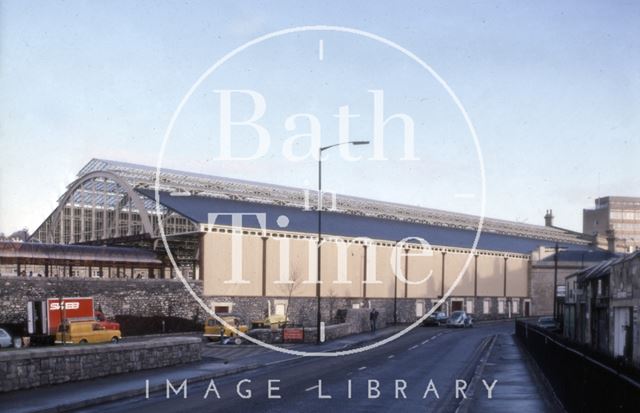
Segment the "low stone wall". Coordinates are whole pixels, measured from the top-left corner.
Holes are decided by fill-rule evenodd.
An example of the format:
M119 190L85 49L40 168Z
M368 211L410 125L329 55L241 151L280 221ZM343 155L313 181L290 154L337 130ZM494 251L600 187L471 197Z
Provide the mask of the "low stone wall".
M201 359L202 341L197 337L168 337L142 342L75 346L36 348L0 352L0 392L9 391L82 380L111 375L198 361Z
M329 325L325 326L325 340L328 341L355 334L371 331L371 327L369 317L371 309L348 309L344 323ZM317 328L305 328L305 342L316 342ZM376 325L378 329L386 327L387 319L384 308L379 310L379 316Z
M370 331L371 329L369 318L370 309L348 309L344 323L334 324L329 324L325 326L325 341L331 341L346 336ZM282 342L282 329L255 329L251 331L251 335L259 340L271 343L278 343ZM304 327L304 341L312 343L317 341L317 327ZM376 324L378 329L386 327L387 323L383 308Z

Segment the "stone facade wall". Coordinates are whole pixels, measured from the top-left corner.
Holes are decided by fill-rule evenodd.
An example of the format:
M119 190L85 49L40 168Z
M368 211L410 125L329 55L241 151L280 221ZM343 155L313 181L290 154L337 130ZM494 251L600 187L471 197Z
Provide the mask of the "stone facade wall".
M631 362L635 368L640 369L640 328L637 327L640 325L640 255L636 255L633 259L630 259L616 265L612 266L610 278L610 297L611 295L609 314L609 350L611 354L616 354L615 350L616 342L620 342L622 348L625 349L623 344L626 339L625 330L616 331L616 318L623 316L622 312L628 314L628 320L633 326L627 334L632 334L631 341Z
M204 321L208 316L178 280L161 280L58 278L47 278L1 277L0 282L0 323L25 323L27 315L26 309L28 301L63 296L91 296L108 317L120 315L179 317ZM316 325L316 305L317 301L315 297L292 297L289 301L286 296L274 297L210 297L201 297L211 307L228 305L232 313L239 315L247 322L264 318L270 312L275 313L277 303L289 303L288 315L292 323L309 327ZM337 323L336 314L339 309L353 309L354 305L358 305L363 309L376 308L380 313L379 320L389 324L394 322L394 298L364 298L322 297L321 302L322 319L329 325ZM400 298L396 299L397 315L397 323L412 323L417 319L416 310L416 302L423 302L423 312L427 312L438 299L422 298ZM485 297L472 297L474 301L472 316L476 319L495 319L508 317L507 309L502 315L498 313L497 297L492 297L489 314L483 314L483 301ZM190 281L190 285L198 295L202 294L202 281ZM512 316L523 315L525 297L520 297L520 312ZM451 297L455 299L463 299L466 304L467 297Z
M105 314L110 317L119 315L156 316L170 316L191 319L195 317L204 318L204 311L192 298L182 283L177 280L96 279L78 278L44 278L0 277L0 323L25 323L27 316L27 302L31 300L42 300L53 297L76 296L93 297L96 306L100 306ZM190 281L190 285L199 295L202 291L202 281Z
M202 342L200 338L190 337L173 337L169 338L159 338L153 341L130 343L92 345L65 347L34 348L0 353L0 391L4 392L74 381L85 380L110 375L199 361L201 357Z
M212 306L227 303L232 303L231 312L240 316L248 322L266 317L271 307L271 313L275 313L275 307L278 302L288 303L288 318L293 325L301 325L307 327L316 325L317 311L317 299L308 297L256 297L206 297L205 301ZM328 325L337 323L336 315L338 310L342 309L353 310L353 305L359 304L362 311L369 312L369 302L371 302L371 308L376 308L380 313L379 320L389 323L393 322L393 299L371 299L331 297L321 297L321 318ZM399 299L397 307L399 322L415 322L415 299Z
M258 320L266 316L270 307L273 314L276 302L289 302L288 317L292 324L307 327L315 327L317 298L309 298L293 297L289 300L285 297L206 297L205 301L212 306L227 303L232 304L231 312L240 316L248 323L253 320ZM451 312L451 300L463 300L463 310L466 310L466 303L469 298L473 300L473 310L470 314L476 320L493 320L520 317L524 316L525 301L531 302L530 297L456 297L448 298L444 311ZM377 298L367 299L357 298L331 298L323 297L321 301L321 317L327 326L337 323L336 314L339 309L353 310L365 311L368 315L370 308L376 308L379 313L379 323L390 324L394 323L394 300ZM418 318L416 311L416 302L422 301L424 314L438 301L433 299L397 298L396 303L396 322L403 324L414 323ZM509 313L509 308L512 304L512 300L518 300L518 311ZM489 311L485 314L483 306L485 298L490 300ZM499 312L498 300L505 300L504 312ZM354 309L353 304L359 304L361 309Z
M553 263L541 263L532 266L530 281L530 293L532 300L532 315L549 315L553 314L553 297L554 275L554 268ZM557 281L557 285L564 285L566 277L580 270L582 266L566 265L559 265Z

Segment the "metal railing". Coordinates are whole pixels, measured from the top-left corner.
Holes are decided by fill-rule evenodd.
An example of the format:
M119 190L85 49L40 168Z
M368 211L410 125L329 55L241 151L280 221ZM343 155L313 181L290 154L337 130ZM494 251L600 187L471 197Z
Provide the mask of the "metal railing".
M516 335L540 368L551 385L556 395L568 412L627 412L636 411L640 405L640 382L593 358L559 341L557 337L542 329L525 321L518 320L516 324Z

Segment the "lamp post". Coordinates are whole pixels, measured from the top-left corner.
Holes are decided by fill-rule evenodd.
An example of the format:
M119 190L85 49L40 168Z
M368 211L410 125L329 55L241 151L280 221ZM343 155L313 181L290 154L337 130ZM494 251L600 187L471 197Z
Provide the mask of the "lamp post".
M317 308L317 344L321 343L320 337L321 331L321 241L321 233L323 200L322 187L322 154L324 151L337 146L350 144L353 145L366 145L370 143L369 141L347 141L318 148L318 195L317 216L318 222L317 233L317 282L316 286Z

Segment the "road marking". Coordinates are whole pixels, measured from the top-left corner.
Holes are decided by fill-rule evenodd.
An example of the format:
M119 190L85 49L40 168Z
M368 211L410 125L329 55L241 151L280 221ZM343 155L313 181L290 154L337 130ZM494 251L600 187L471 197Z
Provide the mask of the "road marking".
M306 391L310 391L315 389L319 387L319 385L315 385L315 386L310 387L304 390Z
M410 346L409 350L412 350L418 347L418 345L415 345L411 347Z
M361 371L366 369L368 367L365 366L360 367L358 370Z
M389 359L395 358L394 357L393 353L392 355L389 355L388 358Z
M421 343L421 345L423 345L427 343L432 339L430 338L426 340Z
M323 39L320 39L319 42L319 48L318 52L319 56L318 56L320 61L323 61L324 57L324 43Z

